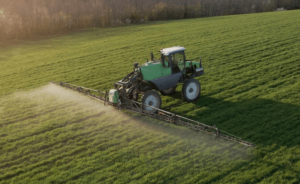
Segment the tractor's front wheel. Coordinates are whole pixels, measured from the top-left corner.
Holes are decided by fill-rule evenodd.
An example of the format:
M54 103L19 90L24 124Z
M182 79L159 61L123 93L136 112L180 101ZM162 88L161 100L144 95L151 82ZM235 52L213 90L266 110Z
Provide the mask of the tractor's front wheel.
M169 95L175 92L177 86L163 90L162 90L159 92L163 95Z
M149 111L147 112L155 113L159 112L155 109L154 109L150 107L160 108L161 106L161 102L162 104L161 98L158 92L154 91L146 91L143 96L142 99L143 109Z
M199 81L195 79L190 79L186 81L183 86L182 91L182 95L185 100L189 102L197 100L200 96L201 88Z

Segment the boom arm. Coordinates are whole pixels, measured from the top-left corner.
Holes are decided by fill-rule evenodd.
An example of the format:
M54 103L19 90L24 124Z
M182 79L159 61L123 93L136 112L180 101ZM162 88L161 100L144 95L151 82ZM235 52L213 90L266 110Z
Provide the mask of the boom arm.
M119 104L112 103L108 102L108 92L102 92L98 90L91 89L62 82L55 82L51 81L51 83L77 91L95 99L118 108L121 108L133 112L149 116L158 119L162 120L176 124L186 126L192 129L199 131L207 132L216 136L222 138L232 141L237 142L244 145L254 147L255 144L243 140L239 137L237 137L219 129L215 126L210 126L197 121L180 116L170 112L143 104L136 101L131 100L127 99L124 99L123 103ZM142 106L147 106L155 109L159 112L156 114L143 109Z

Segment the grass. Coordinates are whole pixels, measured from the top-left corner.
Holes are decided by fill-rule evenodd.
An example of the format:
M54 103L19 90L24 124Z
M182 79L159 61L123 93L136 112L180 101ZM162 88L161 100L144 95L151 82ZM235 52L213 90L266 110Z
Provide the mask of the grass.
M2 136L0 143L2 152L0 159L0 181L5 182L21 183L33 181L42 181L46 183L96 183L100 182L145 183L182 182L187 179L184 175L193 175L199 171L203 171L200 177L207 176L209 172L221 173L246 161L250 150L246 147L224 140L210 140L215 137L207 134L199 134L193 131L159 122L133 114L128 114L113 109L76 93L52 85L48 85L32 92L22 93L11 95L1 101L6 108L0 123ZM16 118L15 108L22 105L18 112L22 117ZM19 119L12 123L11 119ZM238 162L232 162L235 158ZM198 143L197 139L203 141Z
M299 183L300 149L299 145L300 107L300 58L299 54L300 38L300 11L264 13L160 22L114 28L90 29L72 34L53 37L37 41L23 41L17 44L0 48L0 128L0 183L39 183L97 183L101 182L138 183L289 183ZM99 104L84 97L64 91L57 94L48 86L32 91L33 89L46 85L51 81L63 81L101 90L113 88L112 84L130 72L134 62L144 63L152 50L157 58L160 47L169 47L177 45L185 46L187 58L197 61L201 55L206 74L198 78L202 86L202 96L199 101L192 103L183 103L180 96L181 84L174 95L163 97L163 108L210 125L216 124L218 128L259 145L252 151L225 141L207 141L212 138L178 127L120 112L107 111Z

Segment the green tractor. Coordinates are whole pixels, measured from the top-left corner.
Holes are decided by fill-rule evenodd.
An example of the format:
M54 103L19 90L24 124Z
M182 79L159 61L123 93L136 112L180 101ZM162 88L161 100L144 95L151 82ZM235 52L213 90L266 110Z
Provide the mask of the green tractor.
M186 48L177 46L175 47L161 49L160 52L161 57L158 61L154 57L152 52L151 55L151 61L149 61L140 66L138 63L134 63L133 71L121 80L115 83L115 89L109 90L109 102L115 104L125 103L126 99L137 101L139 100L139 95L142 95L141 100L143 105L143 109L153 113L157 112L157 110L151 107L160 108L162 103L160 95L157 91L158 91L163 95L169 95L174 93L178 83L184 83L182 90L182 98L188 102L197 100L200 96L201 88L199 81L193 78L203 75L204 72L201 61L201 57L199 62L187 60L184 52Z

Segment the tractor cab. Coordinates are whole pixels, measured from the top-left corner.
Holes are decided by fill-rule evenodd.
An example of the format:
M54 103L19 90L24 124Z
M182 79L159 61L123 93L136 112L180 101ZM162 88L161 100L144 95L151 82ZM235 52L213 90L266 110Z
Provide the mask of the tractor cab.
M178 73L183 71L185 67L185 52L184 54L185 49L184 47L176 46L177 47L173 47L160 50L161 54L161 61L165 61L163 62L162 62L164 67L171 68L172 75L173 74Z

